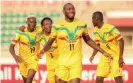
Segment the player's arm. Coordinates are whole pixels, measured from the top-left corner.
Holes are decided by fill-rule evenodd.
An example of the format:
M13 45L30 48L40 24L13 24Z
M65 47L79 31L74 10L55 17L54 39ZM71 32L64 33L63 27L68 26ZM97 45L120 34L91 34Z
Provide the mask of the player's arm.
M15 37L12 41L10 45L9 50L11 54L17 63L22 61L21 59L17 54L16 56L15 49L14 48L19 39L20 36L21 35L16 33Z
M89 59L92 64L92 62L95 56L98 52L98 50L93 49L93 52L90 58ZM99 46L100 46L100 44L96 44Z
M113 59L111 55L106 52L101 48L91 39L89 35L82 34L84 41L91 47L100 52L107 57L110 57L108 58Z
M119 60L119 66L121 67L125 64L123 58L124 45L124 41L122 37L119 41L118 39L119 43L120 53L119 57L120 55Z
M22 62L21 58L17 55L15 54L15 50L14 49L15 45L14 44L10 44L9 50L11 54L17 63L18 63Z
M45 52L49 50L52 44L55 40L57 35L56 27L54 26L53 25L51 32L50 37L48 41L43 48L38 54L38 58L39 57L45 53Z
M43 49L38 53L38 57L39 57L47 51L49 50L53 42L54 42L56 38L49 38L48 42L44 45Z
M124 41L119 31L116 27L113 27L112 30L111 34L114 36L114 40L115 38L119 43L120 52L119 55L119 66L121 67L125 64L123 58L124 45Z

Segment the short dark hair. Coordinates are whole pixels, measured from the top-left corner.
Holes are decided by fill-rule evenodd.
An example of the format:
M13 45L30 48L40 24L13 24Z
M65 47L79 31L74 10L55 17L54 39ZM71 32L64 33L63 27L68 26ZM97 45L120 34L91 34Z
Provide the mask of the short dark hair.
M103 16L102 12L98 11L97 11L93 13L93 16L96 16L99 20L103 21Z
M52 19L48 17L44 17L41 21L41 26L43 26L43 22L46 20L50 20L51 22L52 23L53 23Z
M68 4L69 4L73 6L73 4L71 3L66 3L63 7L63 11Z

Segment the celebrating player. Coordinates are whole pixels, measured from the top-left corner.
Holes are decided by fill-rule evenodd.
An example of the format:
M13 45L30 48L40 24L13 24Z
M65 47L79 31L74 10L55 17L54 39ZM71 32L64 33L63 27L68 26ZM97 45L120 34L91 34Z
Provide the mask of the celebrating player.
M112 55L113 59L111 62L106 56L105 58L104 54L102 55L99 63L97 69L96 75L97 75L96 79L96 83L103 83L104 78L109 76L109 75L113 76L116 82L117 83L123 83L122 78L122 67L124 63L123 58L124 41L120 33L116 27L110 24L107 24L103 22L103 14L99 11L95 12L94 12L92 17L92 21L95 28L94 29L94 34L96 43L103 49L108 52L108 53ZM92 62L92 59L93 61L95 55L96 55L98 51L96 50L94 50L92 56L90 58L90 62Z
M57 23L53 26L52 31L50 38L47 43L44 47L38 54L38 56L39 56L46 52L50 48L52 44L55 40L55 39L57 40L58 54L58 64L57 73L56 71L60 83L67 83L68 80L71 83L80 83L80 79L82 70L82 37L83 37L86 43L90 46L104 54L106 56L112 58L110 54L107 53L98 46L96 44L89 36L88 34L87 25L83 22L75 18L75 10L74 6L70 3L66 3L63 8L63 12L65 16L65 19Z
M37 41L37 37L36 24L36 17L32 16L28 16L27 19L27 27L25 28L25 32L23 32L17 31L15 37L12 41L10 45L10 48L9 49L11 54L15 60L19 67L20 72L23 78L24 83L32 83L33 78L38 68L38 57L36 55L39 49L39 44L35 41ZM17 43L19 43L19 52L18 56L15 52L15 49L14 48Z

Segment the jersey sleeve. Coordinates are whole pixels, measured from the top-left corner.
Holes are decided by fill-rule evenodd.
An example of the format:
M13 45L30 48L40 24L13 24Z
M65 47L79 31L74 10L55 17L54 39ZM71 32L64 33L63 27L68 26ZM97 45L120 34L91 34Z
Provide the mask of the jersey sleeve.
M120 40L122 37L120 32L116 27L112 27L114 28L111 28L110 32L116 40Z
M82 25L83 31L83 35L88 35L88 31L86 23L83 27Z
M15 34L14 38L12 39L11 44L17 44L15 43L19 42L20 37L22 33L21 31L17 31Z
M56 38L57 34L57 29L55 25L52 27L52 28L50 36L50 38Z

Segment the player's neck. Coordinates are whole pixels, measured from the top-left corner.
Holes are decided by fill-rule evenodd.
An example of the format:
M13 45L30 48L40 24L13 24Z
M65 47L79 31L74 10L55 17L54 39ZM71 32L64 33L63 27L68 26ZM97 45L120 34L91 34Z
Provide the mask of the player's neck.
M98 24L98 28L101 29L104 23L105 22L101 22Z
M74 18L72 19L65 17L65 20L68 22L73 22L74 20Z
M48 36L51 34L45 31L44 33L47 37Z
M32 30L29 28L26 29L30 32L33 32L35 30Z

